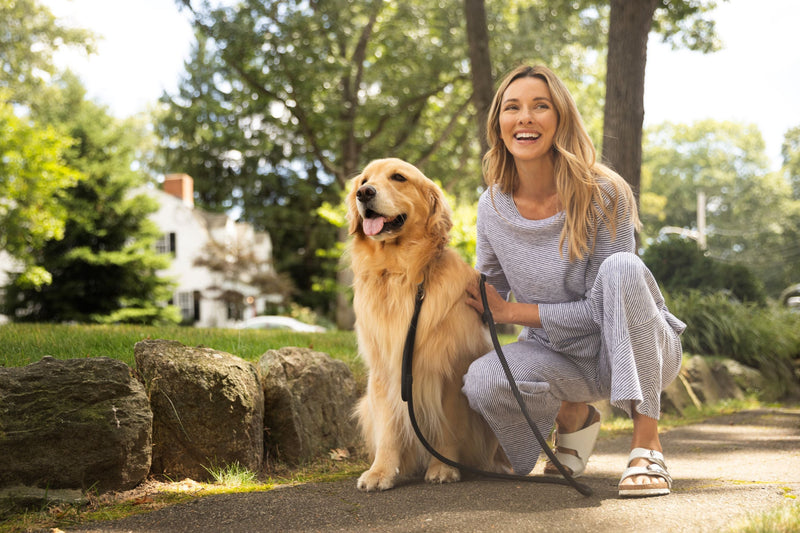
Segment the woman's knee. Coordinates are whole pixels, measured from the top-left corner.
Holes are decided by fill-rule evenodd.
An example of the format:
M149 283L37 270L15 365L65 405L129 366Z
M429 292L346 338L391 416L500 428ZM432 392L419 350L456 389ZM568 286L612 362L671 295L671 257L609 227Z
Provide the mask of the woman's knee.
M474 360L471 364L463 378L463 385L462 390L472 404L473 398L477 400L484 397L496 387L494 376L496 372L495 366L490 357L493 353Z
M649 271L643 261L637 255L627 252L618 252L605 259L601 265L599 271L598 276L603 278L604 280L615 279L622 281L628 281L640 279Z

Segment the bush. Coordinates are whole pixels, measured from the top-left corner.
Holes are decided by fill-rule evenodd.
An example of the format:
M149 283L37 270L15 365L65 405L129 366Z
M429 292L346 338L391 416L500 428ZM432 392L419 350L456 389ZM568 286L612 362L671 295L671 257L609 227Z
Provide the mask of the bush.
M727 291L742 302L752 302L763 306L766 302L766 295L763 286L747 267L737 264L724 263L709 257L697 247L696 242L681 238L671 237L648 247L642 255L642 259L665 290L671 293L684 292L688 290L697 290L708 293L719 291Z
M800 314L775 305L758 306L752 303L743 303L732 299L722 293L708 293L693 290L665 295L670 311L689 325L681 338L685 352L706 355L717 355L732 358L744 364L758 369L777 386L780 395L786 394L800 379L794 368L794 360L800 358Z

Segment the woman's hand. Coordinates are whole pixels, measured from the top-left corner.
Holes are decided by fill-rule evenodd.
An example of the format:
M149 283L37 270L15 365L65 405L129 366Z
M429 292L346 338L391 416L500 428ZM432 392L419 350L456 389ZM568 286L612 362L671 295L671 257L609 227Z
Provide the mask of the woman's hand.
M535 304L528 304L506 301L491 284L486 283L487 301L495 324L512 324L536 328L542 327L539 311L539 306ZM484 311L479 286L479 277L476 276L467 287L467 303L472 307L482 316Z
M494 287L491 284L485 283L488 304L495 324L507 323L508 317L505 311L507 310L509 302L503 299ZM467 288L467 303L477 311L482 316L484 311L479 284L479 279L477 276Z

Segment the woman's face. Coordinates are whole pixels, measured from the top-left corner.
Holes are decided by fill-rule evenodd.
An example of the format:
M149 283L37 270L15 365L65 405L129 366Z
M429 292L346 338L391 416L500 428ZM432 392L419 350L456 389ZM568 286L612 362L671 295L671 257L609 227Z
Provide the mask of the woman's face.
M548 86L542 79L534 77L522 77L512 82L505 90L501 103L499 118L500 131L503 142L516 161L527 161L551 155L554 135L558 124L558 116L553 104Z

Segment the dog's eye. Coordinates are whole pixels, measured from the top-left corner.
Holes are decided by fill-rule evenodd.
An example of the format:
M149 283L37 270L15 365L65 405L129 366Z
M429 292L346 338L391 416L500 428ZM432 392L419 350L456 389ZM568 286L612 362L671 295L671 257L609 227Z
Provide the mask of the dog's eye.
M391 176L391 180L399 182L403 182L407 181L406 177L398 173L395 173Z

